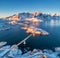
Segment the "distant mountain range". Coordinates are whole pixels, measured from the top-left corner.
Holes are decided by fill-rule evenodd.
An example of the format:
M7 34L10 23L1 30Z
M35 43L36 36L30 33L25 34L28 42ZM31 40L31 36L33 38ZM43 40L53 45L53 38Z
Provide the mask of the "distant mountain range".
M10 20L22 20L20 19L25 20L27 18L33 18L33 17L38 19L47 20L53 19L57 20L55 19L60 19L60 16L59 16L55 14L52 15L48 14L44 14L40 12L28 13L30 12L24 13L26 12L22 13L15 14L11 16L5 18L5 19Z

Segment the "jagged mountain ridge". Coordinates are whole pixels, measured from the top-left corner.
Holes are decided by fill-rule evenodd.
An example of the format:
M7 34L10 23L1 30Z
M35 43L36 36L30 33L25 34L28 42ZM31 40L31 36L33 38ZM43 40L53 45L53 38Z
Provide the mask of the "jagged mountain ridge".
M56 19L60 19L60 16L56 15L57 14L52 15L48 14L44 14L40 12L28 13L30 12L24 13L26 12L22 13L15 14L11 16L5 18L5 19L10 20L21 20L22 19L23 20L27 18L34 18L32 17L39 19L45 20Z

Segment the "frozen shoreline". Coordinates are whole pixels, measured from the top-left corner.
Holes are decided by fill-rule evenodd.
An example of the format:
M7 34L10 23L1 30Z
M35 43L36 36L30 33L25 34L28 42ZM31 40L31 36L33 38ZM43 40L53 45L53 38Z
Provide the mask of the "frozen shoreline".
M52 50L49 49L49 50L47 49L40 50L40 49L33 49L33 51L29 51L23 54L22 54L22 51L17 47L12 49L12 50L10 50L11 48L14 47L15 45L10 46L10 45L3 45L3 46L0 46L0 58L4 57L3 58L10 58L11 57L11 58L44 58L45 57L45 58L60 58L59 56L60 56L60 47L57 47L55 48L55 52L52 51ZM10 50L10 51L9 50ZM9 52L8 51L9 51ZM8 53L7 53L8 52Z

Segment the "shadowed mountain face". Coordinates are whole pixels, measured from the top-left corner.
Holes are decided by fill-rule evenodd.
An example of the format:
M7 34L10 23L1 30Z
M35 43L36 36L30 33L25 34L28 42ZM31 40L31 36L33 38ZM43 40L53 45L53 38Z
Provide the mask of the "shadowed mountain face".
M60 19L60 16L56 15L57 14L52 15L48 14L44 14L40 12L35 12L33 13L19 13L5 18L5 19L12 20L22 20L20 19L25 20L27 18L35 18L44 20L48 20L52 19L57 20L55 19Z

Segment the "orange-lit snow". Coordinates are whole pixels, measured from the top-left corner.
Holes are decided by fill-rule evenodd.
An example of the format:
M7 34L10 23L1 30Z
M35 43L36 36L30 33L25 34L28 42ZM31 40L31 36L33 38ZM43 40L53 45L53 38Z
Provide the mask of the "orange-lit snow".
M12 16L8 18L5 19L14 20L19 20L19 14L17 14Z
M43 21L36 18L28 18L25 20L33 23L39 23Z

